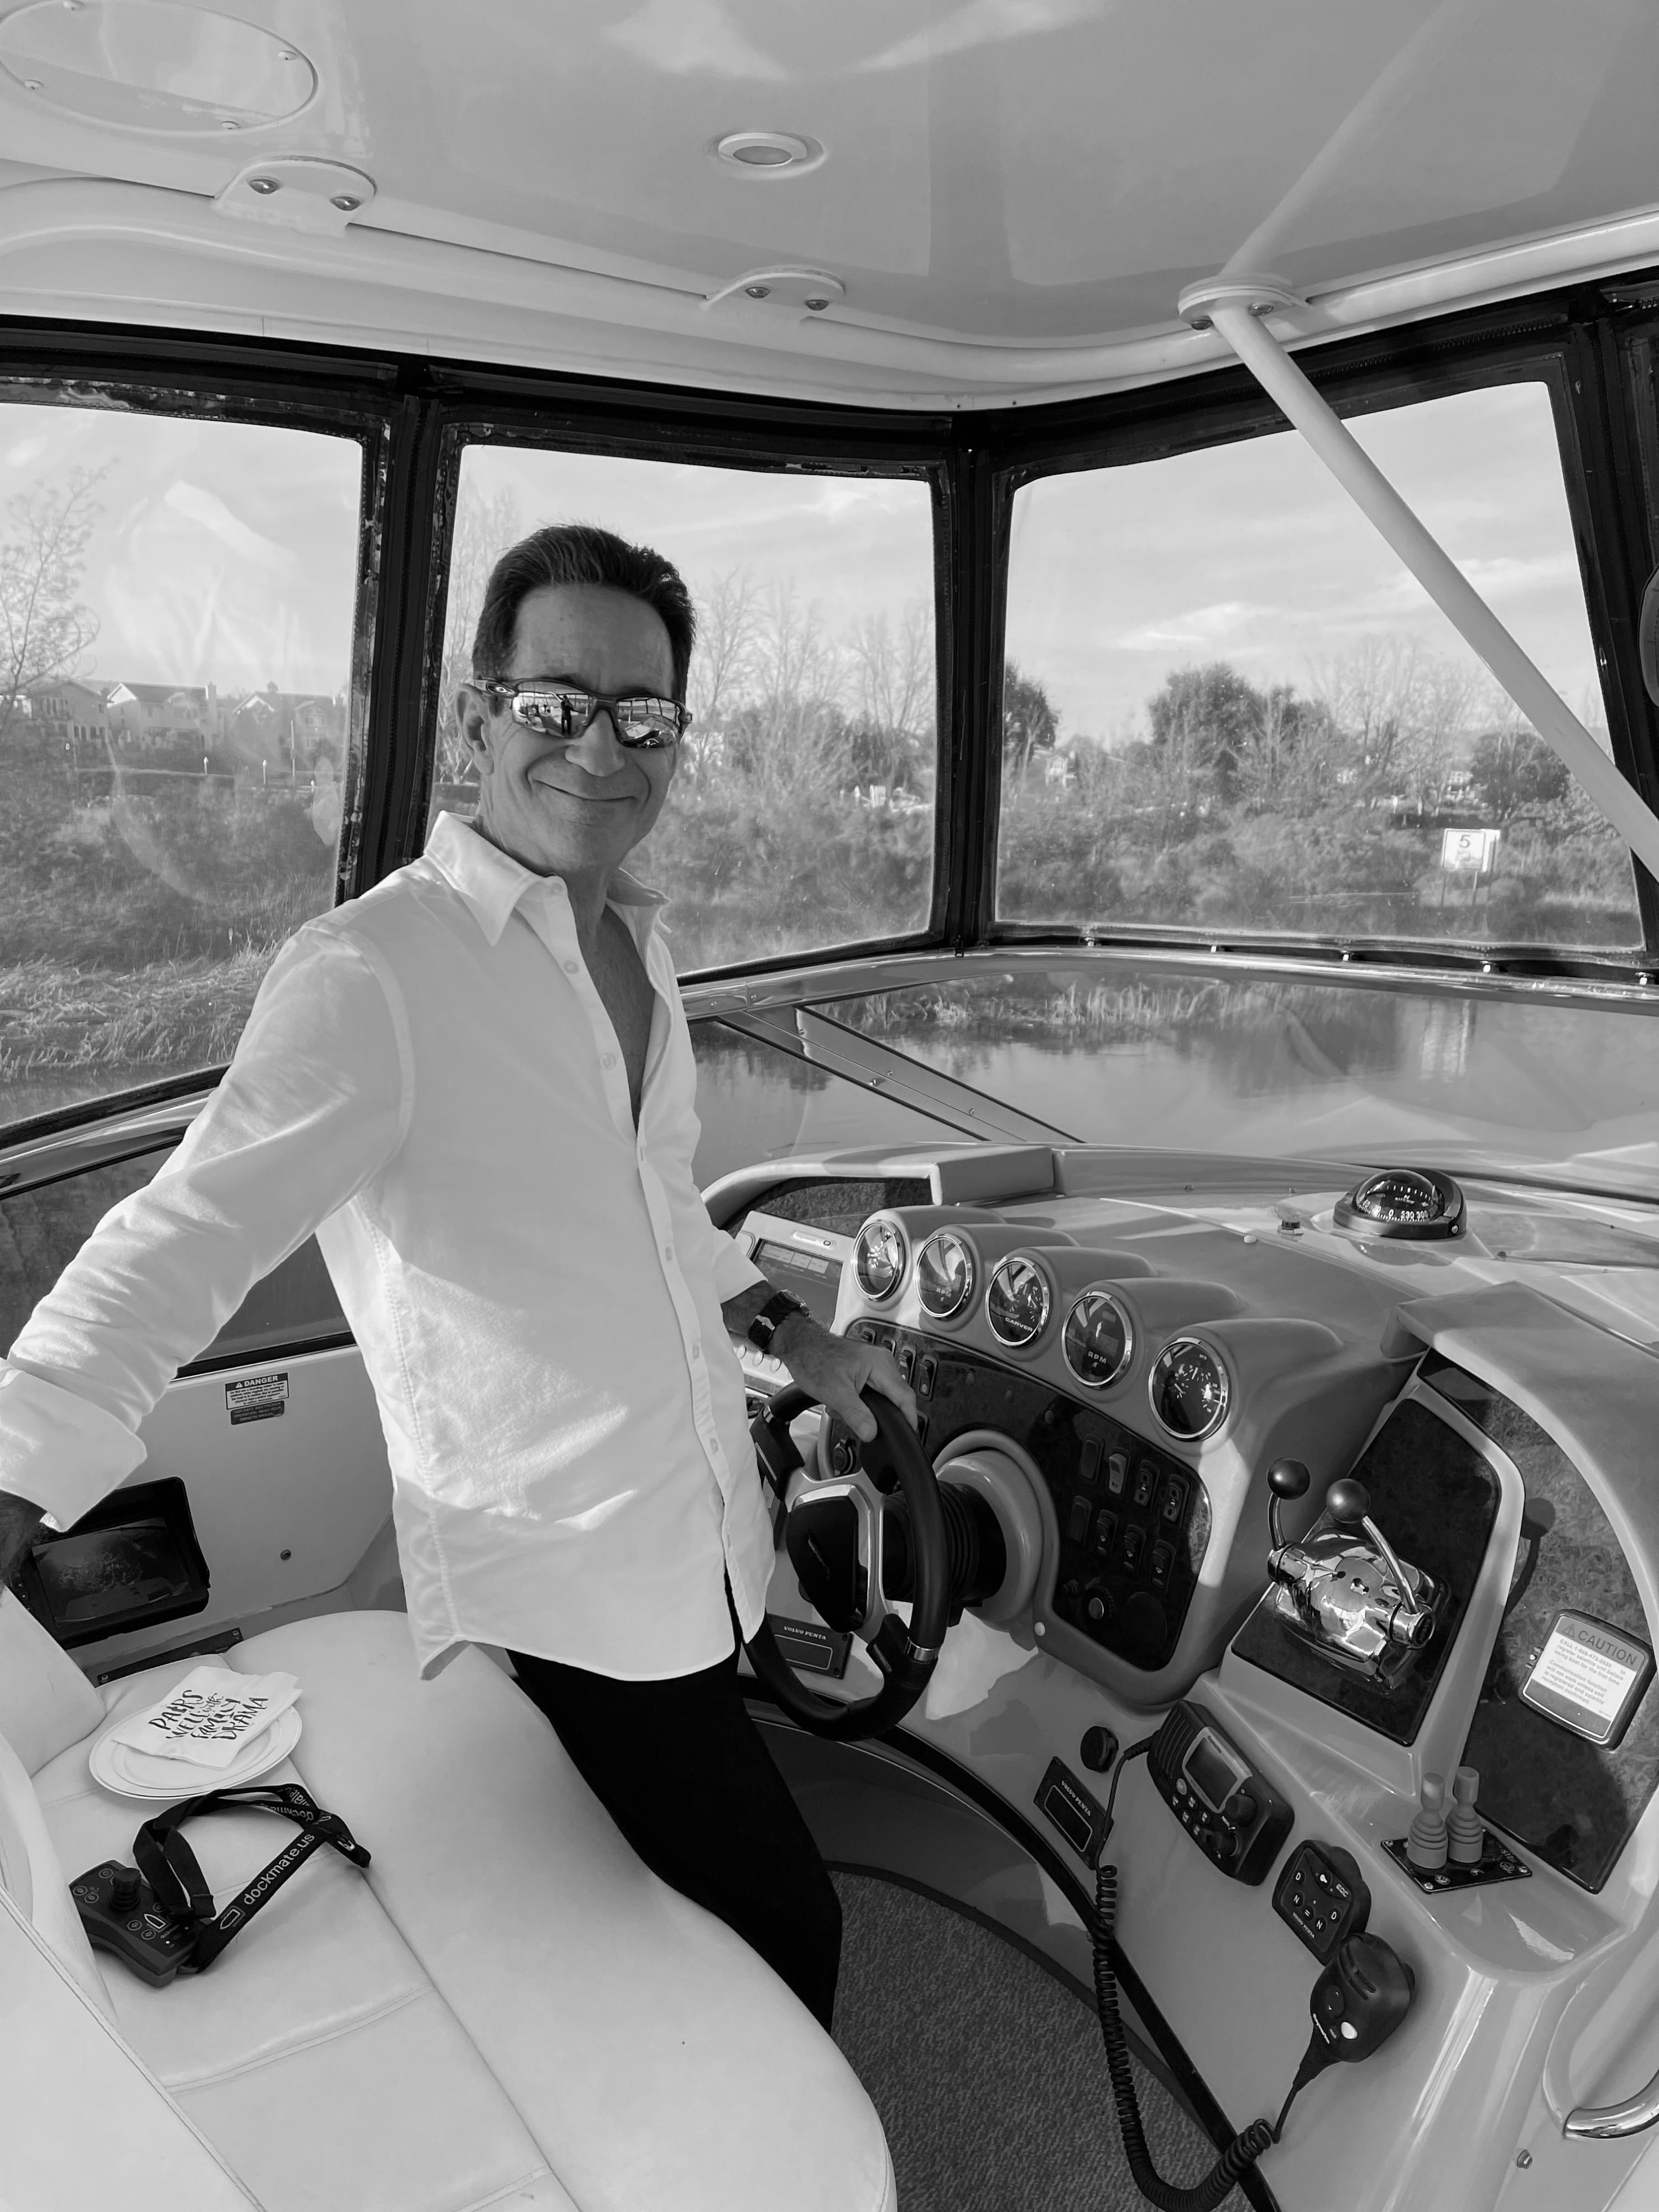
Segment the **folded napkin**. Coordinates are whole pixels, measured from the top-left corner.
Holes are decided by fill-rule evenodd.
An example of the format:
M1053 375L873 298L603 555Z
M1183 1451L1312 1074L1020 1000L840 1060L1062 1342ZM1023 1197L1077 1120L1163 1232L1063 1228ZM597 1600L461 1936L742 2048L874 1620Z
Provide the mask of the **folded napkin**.
M193 1669L157 1704L109 1731L112 1739L143 1752L215 1771L228 1767L249 1742L298 1699L301 1684L292 1674L245 1674L210 1663Z

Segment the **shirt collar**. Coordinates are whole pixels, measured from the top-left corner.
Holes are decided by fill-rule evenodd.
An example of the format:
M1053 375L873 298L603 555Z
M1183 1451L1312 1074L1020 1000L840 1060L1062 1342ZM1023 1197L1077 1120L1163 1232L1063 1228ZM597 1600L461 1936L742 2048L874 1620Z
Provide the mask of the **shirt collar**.
M471 909L490 945L497 944L513 913L527 893L543 890L557 897L568 898L562 878L540 876L493 845L461 817L446 811L439 812L428 833L424 854ZM621 908L647 909L639 915L623 914L641 945L665 898L621 868L612 877L607 904Z

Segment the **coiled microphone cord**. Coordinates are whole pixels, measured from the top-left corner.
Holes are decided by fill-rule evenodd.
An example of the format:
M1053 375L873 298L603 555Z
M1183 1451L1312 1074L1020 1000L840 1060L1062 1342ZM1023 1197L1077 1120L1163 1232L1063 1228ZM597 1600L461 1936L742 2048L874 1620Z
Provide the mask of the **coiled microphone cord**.
M1242 2176L1277 2139L1277 2129L1265 2118L1255 2121L1228 2146L1208 2176L1186 2188L1167 2183L1157 2173L1146 2138L1110 1957L1117 1902L1117 1869L1103 1863L1097 1863L1096 1911L1092 1945L1095 1990L1110 2080L1126 2157L1133 2179L1143 2196L1163 2212L1215 2212ZM1107 1810L1108 1826L1118 1781L1128 1760L1146 1752L1151 1738L1127 1751L1115 1774Z

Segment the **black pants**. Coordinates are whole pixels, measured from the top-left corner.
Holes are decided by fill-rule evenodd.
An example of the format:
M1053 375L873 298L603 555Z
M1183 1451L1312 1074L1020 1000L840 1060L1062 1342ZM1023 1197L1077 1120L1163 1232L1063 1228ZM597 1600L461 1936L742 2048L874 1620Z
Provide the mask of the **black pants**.
M641 1859L663 1881L722 1919L767 1960L827 2029L830 2024L840 1954L842 1917L838 1899L805 1824L741 1699L735 1651L718 1666L690 1675L652 1681L620 1680L537 1657L509 1653L520 1685L552 1724L568 1756Z

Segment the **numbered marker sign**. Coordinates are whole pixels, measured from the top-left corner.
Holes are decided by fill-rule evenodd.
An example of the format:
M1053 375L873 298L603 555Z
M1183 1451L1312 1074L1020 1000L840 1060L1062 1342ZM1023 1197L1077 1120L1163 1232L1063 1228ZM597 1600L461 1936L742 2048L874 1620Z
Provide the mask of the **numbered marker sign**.
M1583 1614L1562 1611L1553 1621L1520 1693L1526 1703L1594 1744L1610 1746L1619 1741L1654 1671L1654 1654L1645 1646L1621 1632Z
M1447 829L1443 832L1442 869L1448 873L1474 877L1479 882L1492 877L1502 832L1492 828Z

